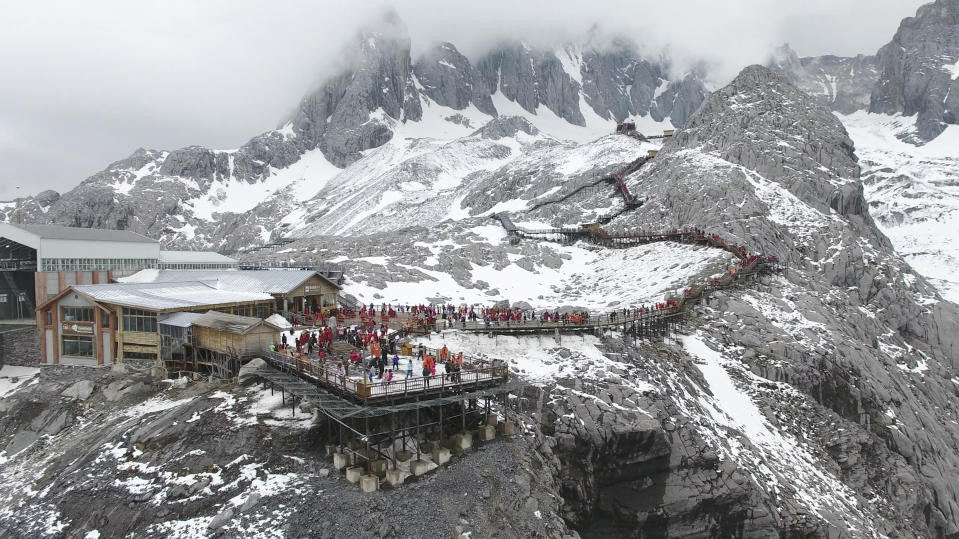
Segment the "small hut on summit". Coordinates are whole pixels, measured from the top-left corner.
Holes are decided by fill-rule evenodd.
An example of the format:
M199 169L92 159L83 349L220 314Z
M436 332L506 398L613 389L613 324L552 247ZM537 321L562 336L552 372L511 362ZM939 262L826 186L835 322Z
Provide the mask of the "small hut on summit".
M271 321L257 318L235 315L214 311L209 311L193 320L193 340L196 348L233 356L242 361L261 355L277 337L284 328Z

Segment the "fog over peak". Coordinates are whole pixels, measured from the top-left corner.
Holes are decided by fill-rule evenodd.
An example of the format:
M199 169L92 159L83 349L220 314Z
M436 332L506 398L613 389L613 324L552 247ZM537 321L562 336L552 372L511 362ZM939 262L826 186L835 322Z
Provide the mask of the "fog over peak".
M787 41L801 55L873 53L891 38L902 18L912 15L923 2L915 0L812 0L769 3L756 0L713 1L693 0L677 4L612 0L594 4L564 0L549 3L490 0L480 3L452 4L435 0L405 0L368 2L225 0L142 3L106 0L88 2L7 0L0 26L0 67L5 76L0 95L0 200L12 198L17 184L26 195L46 189L67 190L86 177L139 147L168 149L194 144L223 148L237 147L258 133L275 127L308 90L342 68L341 53L359 30L390 13L411 37L414 57L436 42L449 41L472 61L503 41L522 40L534 47L548 48L575 42L607 47L623 36L635 42L644 56L668 59L674 77L694 67L705 69L716 84L727 82L745 65L764 61L775 47Z

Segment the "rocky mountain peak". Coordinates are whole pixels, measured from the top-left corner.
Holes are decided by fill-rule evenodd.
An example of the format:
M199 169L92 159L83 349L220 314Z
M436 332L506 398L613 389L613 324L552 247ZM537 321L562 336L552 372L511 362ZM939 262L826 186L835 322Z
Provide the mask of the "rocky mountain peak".
M507 137L512 137L521 132L534 136L541 132L525 118L516 116L501 116L489 122L481 128L474 132L471 136L477 136L488 139L497 140Z
M450 43L444 42L435 45L426 50L413 66L414 73L422 89L423 93L438 104L457 110L461 110L472 104L480 111L495 117L497 113L490 96L493 92L480 72Z
M841 122L826 109L814 103L781 72L757 65L746 68L728 85L710 96L690 119L683 130L667 143L666 147L697 147L708 152L717 152L726 160L762 172L768 171L772 177L777 176L786 161L794 163L796 158L811 164L805 168L825 167L832 175L855 180L860 175L853 144Z
M938 0L918 8L916 16L904 19L890 43L882 47L878 53L879 79L872 93L870 112L889 114L918 115L916 126L920 138L927 141L939 135L947 125L959 123L959 37L959 0Z
M766 65L779 70L785 74L789 81L824 105L835 111L846 114L869 108L871 94L878 77L875 56L858 55L854 57L821 56L801 58L787 43L773 51Z

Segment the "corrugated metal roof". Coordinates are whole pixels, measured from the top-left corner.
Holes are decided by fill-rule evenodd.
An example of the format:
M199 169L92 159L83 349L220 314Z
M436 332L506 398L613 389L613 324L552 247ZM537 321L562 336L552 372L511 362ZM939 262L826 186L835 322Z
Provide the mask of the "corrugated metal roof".
M316 271L302 270L143 270L121 280L127 283L135 282L142 283L170 283L192 281L202 281L222 290L231 290L257 292L271 294L288 294L294 290L314 275L318 275Z
M203 306L271 300L272 296L264 293L223 290L202 282L178 282L176 283L126 283L91 285L77 285L72 288L100 302L154 311L178 309L186 309Z
M175 312L165 316L158 317L158 324L185 328L191 326L196 319L202 315L201 313L185 312Z
M158 241L131 231L123 230L100 229L31 224L11 224L12 226L45 239L92 241L103 241L126 242L158 244Z
M224 313L216 311L209 311L201 315L192 322L194 326L204 327L236 334L245 334L262 323L272 326L277 330L284 329L274 325L267 320Z
M159 263L201 263L236 264L237 260L215 252L209 251L174 251L160 250L159 259Z

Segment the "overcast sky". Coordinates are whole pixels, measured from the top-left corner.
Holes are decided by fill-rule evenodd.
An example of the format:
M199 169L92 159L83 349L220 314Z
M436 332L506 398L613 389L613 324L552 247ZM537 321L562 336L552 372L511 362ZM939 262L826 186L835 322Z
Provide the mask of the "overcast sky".
M652 56L667 49L679 67L706 60L717 83L725 83L747 64L764 61L771 49L787 41L801 55L873 53L891 38L902 18L913 15L922 0L686 0L682 2L607 0L601 2L494 0L467 3L448 0L398 0L390 2L227 0L133 2L126 0L55 1L3 0L0 28L0 201L13 198L16 184L28 195L44 189L69 190L83 179L140 147L170 149L195 144L219 148L235 148L256 134L276 127L307 91L329 73L344 42L364 23L391 6L405 22L413 39L414 54L436 40L450 41L473 59L500 38L524 38L538 44L580 38L596 25L603 33L627 32Z

